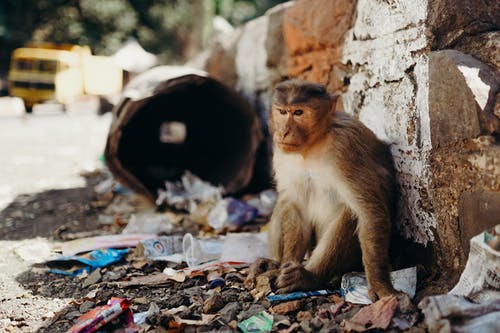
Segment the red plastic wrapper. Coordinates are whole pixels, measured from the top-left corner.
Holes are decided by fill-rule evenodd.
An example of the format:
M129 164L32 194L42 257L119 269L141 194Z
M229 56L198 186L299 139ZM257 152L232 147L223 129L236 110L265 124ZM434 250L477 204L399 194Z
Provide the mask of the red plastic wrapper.
M132 311L130 309L131 300L113 297L109 300L107 305L97 307L84 314L77 319L75 324L66 333L88 333L95 332L100 328L114 320L119 318L122 323L122 327L126 327L135 328ZM127 331L128 332L134 332L135 330Z

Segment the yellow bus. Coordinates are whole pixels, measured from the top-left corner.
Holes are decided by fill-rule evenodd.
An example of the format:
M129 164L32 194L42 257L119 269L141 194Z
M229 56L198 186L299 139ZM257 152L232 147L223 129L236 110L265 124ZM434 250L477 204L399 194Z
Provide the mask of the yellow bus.
M102 57L92 56L89 47L74 45L58 45L45 43L16 49L12 53L8 79L9 95L23 99L27 113L31 111L34 104L52 100L65 105L87 92L94 94L107 95L119 92L122 87L122 70L115 65L110 57Z

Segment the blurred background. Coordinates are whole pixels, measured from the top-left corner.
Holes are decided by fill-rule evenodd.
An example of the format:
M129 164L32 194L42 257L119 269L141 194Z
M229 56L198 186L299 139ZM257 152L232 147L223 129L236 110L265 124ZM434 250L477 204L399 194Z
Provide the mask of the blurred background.
M19 194L55 188L66 188L83 185L79 172L94 170L103 164L98 159L103 151L111 119L110 115L102 116L117 102L123 87L131 78L153 66L184 64L212 44L216 29L233 29L258 16L282 1L272 0L160 0L2 0L0 4L0 142L0 207L5 207Z
M31 42L44 42L72 44L83 46L89 46L93 54L110 56L117 52L130 38L134 38L145 50L156 55L160 64L168 64L183 63L194 56L204 48L209 41L213 27L212 22L215 16L222 16L231 24L237 26L264 13L268 8L285 1L271 0L166 0L162 1L146 0L20 0L2 0L0 4L0 72L2 93L7 94L6 80L12 51Z

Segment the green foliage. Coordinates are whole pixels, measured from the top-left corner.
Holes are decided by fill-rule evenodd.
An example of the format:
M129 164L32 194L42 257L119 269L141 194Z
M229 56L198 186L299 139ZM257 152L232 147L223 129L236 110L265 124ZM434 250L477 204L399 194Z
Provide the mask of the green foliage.
M131 36L135 37L145 49L159 55L162 62L182 62L199 52L205 45L211 30L211 21L214 15L224 16L233 24L238 25L264 13L268 8L282 1L272 0L165 0L161 1L151 0L0 0L0 45L20 46L29 41L44 41L60 43L71 43L90 46L95 54L112 54Z
M240 25L254 18L264 14L266 10L280 3L287 2L283 0L215 0L216 8L216 14L225 17L232 25Z

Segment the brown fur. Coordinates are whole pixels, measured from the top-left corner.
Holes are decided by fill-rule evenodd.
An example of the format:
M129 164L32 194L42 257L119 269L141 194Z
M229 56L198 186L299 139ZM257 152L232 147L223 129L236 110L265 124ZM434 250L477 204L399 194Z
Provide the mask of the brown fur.
M390 281L388 251L396 189L393 163L390 151L370 130L359 121L344 113L334 111L336 99L329 96L323 86L299 80L292 80L277 85L269 121L275 146L273 161L278 193L278 201L271 218L269 232L270 256L281 263L280 270L273 270L277 275L276 285L279 293L319 288L334 277L360 267L362 262L367 275L370 297L374 300L387 295L396 293ZM251 280L262 271L253 266L249 279ZM309 255L307 262L302 265L305 255Z

